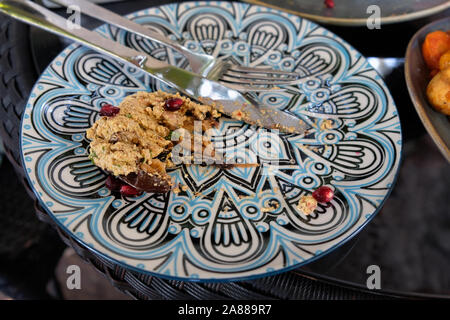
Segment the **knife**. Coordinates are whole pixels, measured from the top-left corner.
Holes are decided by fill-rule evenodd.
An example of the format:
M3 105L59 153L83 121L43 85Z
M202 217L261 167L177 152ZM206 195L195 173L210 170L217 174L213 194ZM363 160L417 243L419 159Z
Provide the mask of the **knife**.
M97 33L81 27L74 28L69 25L68 20L39 5L28 0L8 0L0 2L0 11L19 20L72 40L101 53L118 60L137 66L152 76L197 101L214 106L221 112L234 118L250 124L271 129L277 129L283 132L300 134L304 134L308 130L308 125L294 115L259 102L250 96L242 94L238 91L227 87L217 82L209 80L191 72L176 67L154 58L144 53L120 44Z

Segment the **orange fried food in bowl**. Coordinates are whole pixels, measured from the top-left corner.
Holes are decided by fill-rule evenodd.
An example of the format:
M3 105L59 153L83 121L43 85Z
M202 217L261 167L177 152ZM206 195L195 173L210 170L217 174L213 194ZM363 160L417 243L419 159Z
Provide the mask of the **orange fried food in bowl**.
M446 115L450 115L450 67L447 67L436 74L428 84L426 93L429 101L432 106L438 111Z
M437 30L430 33L426 36L424 41L422 45L422 54L425 61L430 70L439 70L440 60L441 56L445 53L450 50L450 37L449 33L441 30Z
M430 71L430 75L432 78L427 87L426 92L428 100L435 109L443 114L450 115L450 33L440 30L439 30L428 33L422 45L422 53L424 60Z
M443 70L449 67L450 67L450 50L449 50L440 57L439 64L439 70Z

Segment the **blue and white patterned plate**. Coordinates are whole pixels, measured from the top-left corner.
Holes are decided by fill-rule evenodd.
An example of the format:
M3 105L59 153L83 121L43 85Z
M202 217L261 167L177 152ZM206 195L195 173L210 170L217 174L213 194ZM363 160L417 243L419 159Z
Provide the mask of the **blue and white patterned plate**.
M391 190L398 169L402 144L400 124L394 102L382 80L361 54L334 34L307 20L272 9L240 3L206 1L174 4L143 10L128 17L184 44L191 49L229 58L239 64L255 66L264 64L287 70L296 70L310 80L281 92L260 94L259 99L296 114L312 126L308 136L268 132L225 118L220 121L220 130L227 135L213 137L217 148L227 147L236 151L237 157L251 155L261 166L226 170L215 167L181 166L170 172L175 181L188 187L184 193L145 194L136 198L122 198L111 194L104 186L105 174L90 162L87 155L88 142L84 132L96 121L101 103L118 104L127 95L143 90L171 90L139 71L75 44L62 51L40 77L32 92L24 115L22 127L22 155L29 180L43 205L60 226L72 236L105 257L134 270L182 280L226 280L247 279L288 270L323 256L356 234L378 211ZM105 36L180 66L186 65L182 57L158 45L126 32L103 25L97 30ZM322 185L332 185L337 193L329 208L321 205L312 215L305 215L296 208L299 198ZM325 119L331 119L333 127L326 130L319 129ZM275 143L257 139L261 134ZM263 210L270 204L275 210Z

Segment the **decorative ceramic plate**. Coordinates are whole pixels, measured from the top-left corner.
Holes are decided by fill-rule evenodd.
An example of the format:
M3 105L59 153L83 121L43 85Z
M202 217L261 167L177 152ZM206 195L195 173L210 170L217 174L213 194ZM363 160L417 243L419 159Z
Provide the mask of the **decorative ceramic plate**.
M94 122L102 103L118 104L127 95L144 90L171 90L136 69L75 44L62 51L43 73L33 89L24 115L22 127L22 150L24 165L35 192L50 215L72 236L103 256L131 269L173 279L190 280L236 280L268 275L294 268L325 255L357 233L374 216L390 193L399 165L402 142L400 124L394 102L382 80L361 54L337 36L305 19L268 8L239 3L206 1L174 4L143 10L128 17L182 43L190 49L228 58L236 63L253 66L267 65L286 70L296 70L309 80L280 92L260 94L259 99L297 115L312 127L308 135L282 134L257 128L229 118L221 118L218 134L213 139L216 149L231 151L237 162L247 157L261 166L223 170L217 167L188 166L180 165L170 172L174 181L188 187L180 193L146 194L135 198L117 197L104 187L105 174L88 160L86 131ZM182 57L156 44L129 33L105 25L97 30L105 36L180 66L186 66ZM306 215L297 209L298 199L323 185L333 186L336 195L329 206L320 205L314 213ZM323 131L326 118L332 126Z
M375 1L371 0L334 0L335 5L334 8L329 8L324 4L324 0L243 0L250 3L268 6L273 8L285 10L289 12L317 22L328 24L339 25L366 26L367 20L373 14L379 12L381 24L396 23L402 22L429 16L450 8L450 2L447 0L404 0L400 1L384 0L379 0ZM374 5L378 6L379 10Z
M405 57L405 77L410 96L418 114L427 131L430 135L445 158L450 162L450 117L436 111L429 103L426 93L426 89L430 80L429 73L429 69L425 63L422 54L422 45L427 34L433 31L440 30L450 30L450 17L433 22L423 27L413 36L408 45Z

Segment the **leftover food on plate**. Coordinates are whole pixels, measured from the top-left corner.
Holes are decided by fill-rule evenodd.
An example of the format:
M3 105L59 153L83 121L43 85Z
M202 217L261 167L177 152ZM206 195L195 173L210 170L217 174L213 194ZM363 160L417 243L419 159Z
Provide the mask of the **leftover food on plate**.
M125 98L118 106L104 104L99 112L100 118L87 130L86 137L91 140L89 159L96 165L109 174L105 182L105 186L112 191L128 197L138 196L145 192L165 193L172 190L177 193L187 187L173 184L166 170L178 163L192 164L185 159L204 161L208 164L218 164L223 168L259 166L257 163L243 163L227 164L215 151L207 134L195 135L197 131L205 132L216 127L221 113L212 106L197 103L179 94L171 94L158 91L156 92L138 92ZM332 188L324 186L300 201L299 207L306 214L310 214L317 207L317 203L329 203L334 195ZM325 120L319 130L326 130L332 128L331 120ZM187 155L179 156L180 152L180 150L188 150Z
M312 195L302 195L297 205L297 209L304 213L305 215L309 215L312 214L317 207L318 202L317 201Z
M297 205L297 209L298 209L306 215L309 215L314 212L317 207L319 203L328 205L332 201L334 197L334 191L331 187L327 186L321 186L314 191L311 195L302 195Z
M106 104L100 110L100 117L87 132L87 138L91 140L89 157L94 164L114 176L134 187L136 191L115 181L109 181L113 189L119 189L123 195L136 195L140 192L166 192L170 190L173 184L165 169L173 166L171 153L175 145L179 144L188 149L194 149L194 140L189 133L194 132L195 120L201 120L201 128L203 132L215 127L221 114L213 107L196 103L178 94L171 94L159 91L157 92L139 92L126 97L118 107ZM209 150L211 157L214 157L214 151L210 141L202 134L201 141L197 141L201 146L202 152Z
M426 92L428 100L435 109L443 114L450 115L450 31L439 30L428 33L422 45L422 54L426 64L430 70L430 75L432 78L427 87Z

